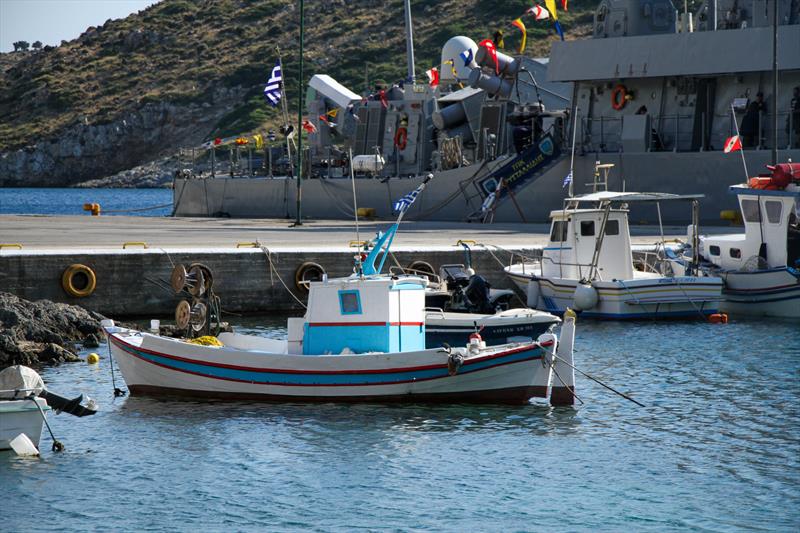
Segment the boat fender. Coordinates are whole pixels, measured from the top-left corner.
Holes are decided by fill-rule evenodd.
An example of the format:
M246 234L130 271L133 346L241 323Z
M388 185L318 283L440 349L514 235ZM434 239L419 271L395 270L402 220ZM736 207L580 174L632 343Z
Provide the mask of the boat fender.
M305 262L299 266L295 273L295 285L298 290L305 293L309 293L309 283L313 281L321 281L326 273L322 266L313 262Z
M454 351L449 354L447 366L448 366L448 373L451 377L457 374L464 361L464 356L459 352Z
M62 288L71 296L79 298L90 296L94 291L96 287L96 276L93 270L88 266L81 264L72 264L62 273Z
M534 280L530 280L527 285L527 299L526 303L528 307L533 308L538 308L539 299L540 293L540 286L538 281Z
M622 84L617 84L614 88L611 93L611 104L614 110L620 111L624 108L628 100L633 96L629 94L626 87Z
M407 129L402 126L397 129L394 138L394 145L400 150L405 150L407 144L407 140L408 136Z
M579 283L576 288L573 297L573 307L579 311L591 309L597 305L599 298L597 291L590 283Z
M728 323L728 315L724 313L715 313L710 315L709 315L708 319L710 323L719 324L724 324Z

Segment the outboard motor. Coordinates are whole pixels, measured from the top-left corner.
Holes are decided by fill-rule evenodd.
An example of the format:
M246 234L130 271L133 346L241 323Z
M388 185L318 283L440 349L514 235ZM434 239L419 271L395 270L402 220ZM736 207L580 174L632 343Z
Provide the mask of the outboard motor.
M491 285L486 279L479 275L474 275L469 278L469 283L463 291L464 301L467 307L468 311L475 313L488 314L494 314L496 310L494 305L491 303L490 290Z

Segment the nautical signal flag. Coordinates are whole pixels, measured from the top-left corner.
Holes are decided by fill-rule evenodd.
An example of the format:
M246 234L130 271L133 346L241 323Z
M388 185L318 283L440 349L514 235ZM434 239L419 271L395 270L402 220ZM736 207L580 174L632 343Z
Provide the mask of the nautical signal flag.
M317 130L316 126L307 119L303 119L302 123L302 127L307 133L312 134L317 132Z
M564 179L562 183L562 188L565 188L572 182L573 178L573 173L571 169L568 174Z
M539 5L536 5L528 9L526 13L530 14L537 20L544 20L550 18L550 14L548 10Z
M497 57L497 50L494 42L490 39L484 39L477 45L480 47L484 47L487 51L492 59L495 65L496 73L498 74L500 73L499 64Z
M545 4L550 15L554 20L558 20L557 10L555 0L545 0Z
M469 64L473 62L474 57L473 50L469 48L460 53L460 57L464 62L464 66L469 66Z
M730 152L742 150L741 140L739 134L734 136L730 137L725 141L724 148L724 153L730 153Z
M439 85L439 72L437 67L434 67L426 71L426 75L428 76L429 80L429 84L431 87L435 87Z
M568 9L568 0L563 0L561 1L562 9L565 11L569 10Z
M517 53L523 53L525 49L526 45L526 28L524 24L520 18L516 18L511 24L516 27L522 32L522 36L520 45Z

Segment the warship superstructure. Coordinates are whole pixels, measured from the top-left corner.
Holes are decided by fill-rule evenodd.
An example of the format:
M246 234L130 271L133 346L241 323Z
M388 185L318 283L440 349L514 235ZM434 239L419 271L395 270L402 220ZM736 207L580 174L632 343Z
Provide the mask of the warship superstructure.
M376 88L367 95L357 94L326 75L312 76L306 100L311 132L302 174L302 216L318 218L350 218L353 214L352 169L359 205L379 217L390 216L395 199L415 189L428 172L436 174L421 200L408 212L406 219L546 222L549 212L562 204L568 175L572 175L575 194L587 192L586 182L597 188L597 165L614 165L603 181L609 189L704 194L702 219L717 221L721 210L736 208L725 189L743 178L742 156L723 152L724 141L742 129L744 161L752 169L761 168L777 155L778 160L800 160L800 0L778 0L777 25L773 18L774 0L707 0L695 13L679 12L670 0L601 0L594 14L593 39L554 42L549 61L498 52L496 63L489 49L464 36L452 37L442 48L439 86L414 80L412 65L407 82ZM271 151L244 179L232 172L211 177L184 172L175 181L175 214L179 216L295 217L297 189L291 171L282 177L273 171ZM773 36L777 39L777 95L773 89ZM663 211L664 222L683 222L681 211ZM650 214L631 212L633 222L650 222Z

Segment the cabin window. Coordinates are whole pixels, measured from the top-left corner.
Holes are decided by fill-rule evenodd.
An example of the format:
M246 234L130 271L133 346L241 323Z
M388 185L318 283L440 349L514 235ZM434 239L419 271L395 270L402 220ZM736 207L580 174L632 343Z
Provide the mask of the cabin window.
M779 201L769 200L765 202L765 209L767 217L768 222L775 224L780 223L781 221L782 203Z
M345 315L358 314L362 314L359 291L357 290L349 290L347 291L339 291L339 299L341 314Z
M606 225L605 234L608 236L619 235L619 220L607 220Z
M580 232L581 236L595 236L595 225L594 221L582 221L580 224Z
M737 248L731 248L730 247L729 252L730 257L736 259L740 259L741 257L741 250Z
M567 240L567 227L568 223L565 221L554 221L551 232L550 241L553 242L563 242Z
M715 256L719 256L721 252L719 246L713 245L709 247L709 251L710 255Z
M743 199L741 202L742 211L744 219L748 222L759 222L760 218L759 205L757 200Z

